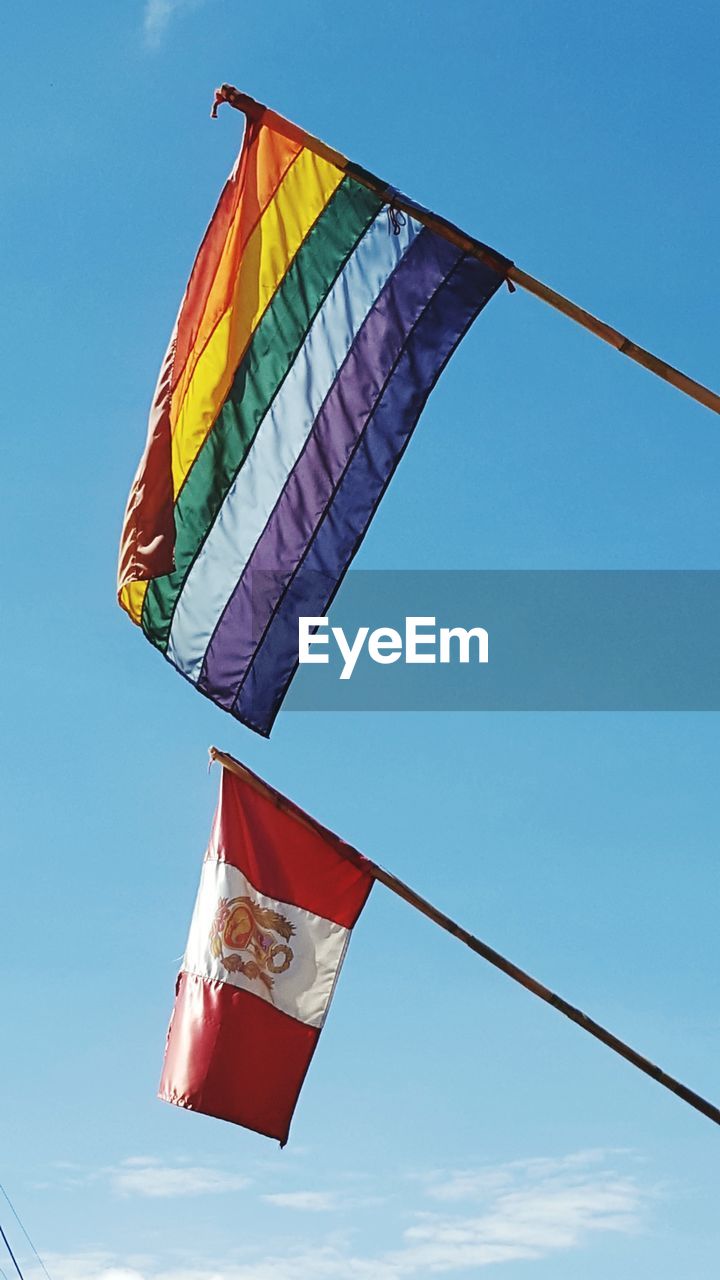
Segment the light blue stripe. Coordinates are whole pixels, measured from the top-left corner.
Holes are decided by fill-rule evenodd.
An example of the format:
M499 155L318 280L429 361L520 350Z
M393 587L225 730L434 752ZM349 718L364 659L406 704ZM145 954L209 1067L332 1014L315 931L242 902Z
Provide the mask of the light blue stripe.
M167 657L195 684L199 678L206 649L227 602L263 530L306 441L316 417L359 330L383 286L422 227L410 217L397 235L391 231L385 211L379 213L333 286L279 392L262 421L248 455L187 578L176 607L168 642Z

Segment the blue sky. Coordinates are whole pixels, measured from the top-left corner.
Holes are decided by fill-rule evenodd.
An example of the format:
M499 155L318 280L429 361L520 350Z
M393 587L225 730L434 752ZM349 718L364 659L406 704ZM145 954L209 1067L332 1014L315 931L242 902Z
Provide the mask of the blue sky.
M267 744L196 695L131 627L114 602L115 555L126 494L142 447L154 380L196 247L240 141L241 117L207 118L215 84L233 81L448 216L700 380L717 384L717 8L711 3L578 4L565 0L342 5L163 0L13 6L3 81L4 406L4 785L2 1177L56 1280L280 1280L497 1275L514 1280L716 1274L718 1134L715 1128L377 888L360 922L287 1147L155 1101L163 1041L219 779L204 768L211 741L242 758L330 826L699 1091L718 1100L717 863L717 715L282 714ZM481 316L441 380L356 564L365 568L719 568L718 420L523 293L501 293ZM27 1277L39 1274L15 1230Z

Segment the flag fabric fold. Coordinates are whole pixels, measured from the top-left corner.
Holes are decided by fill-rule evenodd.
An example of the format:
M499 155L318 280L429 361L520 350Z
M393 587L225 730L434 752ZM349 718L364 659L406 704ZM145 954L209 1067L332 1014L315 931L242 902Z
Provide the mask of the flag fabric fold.
M119 601L154 646L201 692L253 729L267 736L296 668L298 613L324 614L356 552L434 384L461 337L505 278L501 255L484 261L423 224L422 216L400 216L335 153L320 154L304 142L302 132L272 113L260 110L249 118L241 152L200 248L161 371L150 417L147 446L129 498L120 551Z
M218 802L168 1032L159 1096L166 1101L248 1127L285 1143L296 1102L329 1008L353 927L367 899L374 880L363 857L309 821L286 800L281 810L269 789L223 768Z

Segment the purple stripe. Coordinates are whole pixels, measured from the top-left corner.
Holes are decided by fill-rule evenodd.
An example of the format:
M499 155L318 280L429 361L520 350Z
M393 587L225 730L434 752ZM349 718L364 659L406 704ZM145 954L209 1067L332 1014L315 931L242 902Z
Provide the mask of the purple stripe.
M298 664L298 617L324 615L364 535L410 437L430 390L469 324L501 284L503 277L474 258L465 258L434 297L410 335L402 355L361 438L316 535L266 631L232 711L244 724L267 736Z
M220 705L229 709L281 596L314 535L408 336L433 294L459 261L460 252L444 239L424 230L414 241L373 305L316 419L307 442L260 537L219 622L205 656L198 687Z

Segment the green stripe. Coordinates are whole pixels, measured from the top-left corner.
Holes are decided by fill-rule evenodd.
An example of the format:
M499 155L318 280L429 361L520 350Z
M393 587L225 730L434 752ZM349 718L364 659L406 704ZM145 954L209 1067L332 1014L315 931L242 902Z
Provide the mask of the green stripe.
M307 332L342 268L383 205L379 198L351 179L344 179L306 238L258 326L233 381L232 388L177 497L174 513L176 535L173 572L150 581L142 611L142 628L150 641L165 652L175 606L188 574L250 448L258 428L304 342Z

